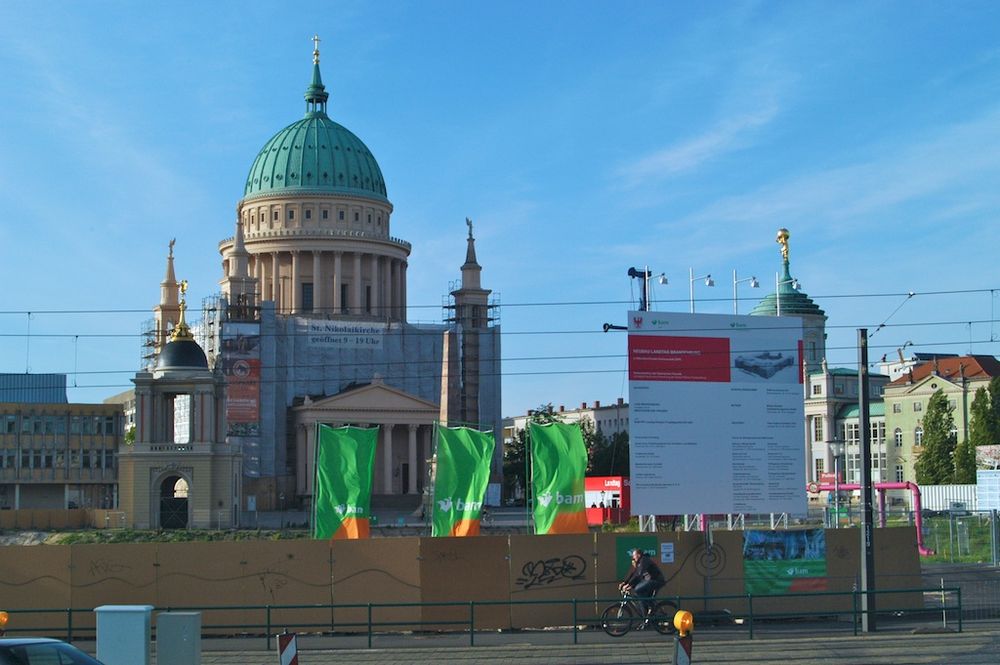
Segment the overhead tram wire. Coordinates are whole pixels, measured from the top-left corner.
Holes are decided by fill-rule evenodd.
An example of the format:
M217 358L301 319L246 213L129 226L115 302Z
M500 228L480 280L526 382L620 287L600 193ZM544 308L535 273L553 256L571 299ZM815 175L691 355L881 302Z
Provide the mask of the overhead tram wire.
M62 309L0 310L0 315L36 315L125 314L139 314L150 315L153 308L103 309ZM584 306L631 305L635 301L608 300L604 301L560 301L538 302L505 302L498 306L502 308L529 307ZM908 297L913 291L899 292L840 294L818 294L810 296L815 300L862 298ZM937 296L983 294L996 294L1000 287L989 288L917 291L922 297ZM407 304L407 310L418 309L441 309L441 304ZM731 297L706 298L698 299L706 303L710 302L731 303ZM658 299L662 303L688 304L688 298L675 298L671 299ZM320 312L328 310L335 314L333 306L314 310Z
M30 337L38 339L47 338L58 339L62 338L113 339L128 338L141 339L145 336L141 333L88 333L68 332L64 333L0 333L0 338L19 338ZM990 318L986 319L937 321L914 321L902 323L881 323L879 328L938 327L995 324L1000 323L1000 319ZM533 335L588 334L604 334L603 329L567 330L499 330L501 336ZM386 333L394 335L415 336L425 334L438 336L441 330L434 330L387 328ZM672 328L676 332L722 332L730 330L729 325L716 328L702 326L687 328ZM285 336L306 336L318 334L313 331L296 331L289 333L258 333L258 337ZM849 329L853 330L864 324L851 323L829 325L825 326L827 330ZM757 330L785 330L788 326L776 325L772 327L761 325ZM383 322L375 321L366 321L358 322L350 321L363 325ZM760 316L761 323L778 317ZM319 321L339 322L332 319L320 319Z

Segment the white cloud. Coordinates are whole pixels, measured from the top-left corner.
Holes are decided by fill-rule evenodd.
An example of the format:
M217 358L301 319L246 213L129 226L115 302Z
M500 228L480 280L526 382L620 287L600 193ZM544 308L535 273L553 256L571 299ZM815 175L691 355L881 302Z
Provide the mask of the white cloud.
M621 169L621 173L631 187L637 186L646 182L660 180L676 174L694 170L703 164L727 153L746 147L756 131L770 123L778 114L778 105L772 102L756 110L725 119L715 127L701 135L656 151Z

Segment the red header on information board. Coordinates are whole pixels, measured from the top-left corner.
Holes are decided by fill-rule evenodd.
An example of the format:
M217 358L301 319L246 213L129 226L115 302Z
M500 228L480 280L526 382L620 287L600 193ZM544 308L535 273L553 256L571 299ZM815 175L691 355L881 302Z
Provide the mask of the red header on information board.
M631 334L628 339L629 349L629 379L635 381L684 381L729 383L731 378L730 363L730 343L728 338L712 338L642 335Z

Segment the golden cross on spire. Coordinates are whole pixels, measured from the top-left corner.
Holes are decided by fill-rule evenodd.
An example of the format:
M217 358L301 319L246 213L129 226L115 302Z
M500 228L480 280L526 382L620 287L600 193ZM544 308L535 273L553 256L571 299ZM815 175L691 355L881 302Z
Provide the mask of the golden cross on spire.
M313 60L313 64L319 64L319 57L320 56L319 49L319 42L321 41L317 34L312 39L314 43Z

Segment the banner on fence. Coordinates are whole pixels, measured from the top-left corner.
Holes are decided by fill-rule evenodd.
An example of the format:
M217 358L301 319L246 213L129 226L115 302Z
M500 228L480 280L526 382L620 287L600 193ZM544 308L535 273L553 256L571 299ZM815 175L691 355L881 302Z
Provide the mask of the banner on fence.
M748 594L763 595L810 591L827 591L828 587L825 533L823 529L810 529L806 530L782 531L745 530L743 554L745 590Z

